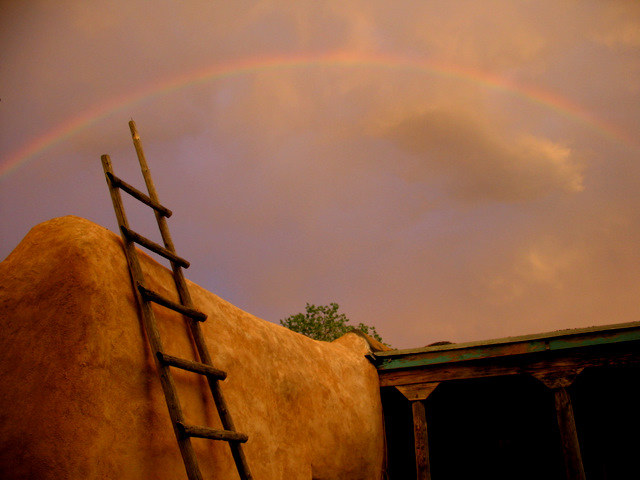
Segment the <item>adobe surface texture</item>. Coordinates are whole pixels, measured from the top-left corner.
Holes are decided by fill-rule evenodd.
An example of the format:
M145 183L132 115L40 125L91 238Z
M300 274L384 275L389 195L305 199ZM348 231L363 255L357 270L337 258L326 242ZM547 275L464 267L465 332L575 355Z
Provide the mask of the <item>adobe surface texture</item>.
M78 217L61 217L36 226L0 266L0 352L0 477L8 479L178 479L186 477L158 378L141 323L120 238L108 230ZM189 283L195 307L209 315L202 327L215 366L229 373L221 384L238 431L250 435L244 448L255 479L380 479L383 457L382 413L376 369L364 358L369 346L362 337L350 333L332 343L315 341L249 314L196 285ZM222 428L203 377L191 373L172 370L188 423ZM193 439L204 478L238 479L227 442ZM182 316L158 306L155 310L165 349L171 355L194 359L194 349ZM149 288L178 301L170 271L142 253L140 258Z

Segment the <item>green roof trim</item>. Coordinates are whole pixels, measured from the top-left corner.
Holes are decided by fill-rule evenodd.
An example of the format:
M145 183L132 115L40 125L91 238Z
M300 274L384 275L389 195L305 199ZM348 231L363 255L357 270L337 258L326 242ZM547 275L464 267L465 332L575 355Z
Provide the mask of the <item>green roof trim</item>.
M375 353L375 360L378 370L391 370L465 361L549 351L557 351L634 341L640 340L640 322L564 330L545 333L466 343L441 345L416 349L394 350Z

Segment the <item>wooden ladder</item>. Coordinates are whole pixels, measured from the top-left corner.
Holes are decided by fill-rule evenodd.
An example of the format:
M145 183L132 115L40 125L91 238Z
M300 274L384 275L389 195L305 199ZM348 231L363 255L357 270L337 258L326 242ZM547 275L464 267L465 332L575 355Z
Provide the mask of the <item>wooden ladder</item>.
M129 125L148 194L143 193L114 175L109 155L102 155L101 159L123 242L125 252L148 341L151 347L172 423L185 466L189 480L201 480L202 477L190 437L203 438L228 442L241 480L253 479L241 445L248 440L248 435L237 432L218 382L226 378L226 372L214 368L199 324L207 319L206 315L195 309L181 268L188 268L189 262L176 255L166 219L173 213L159 203L157 195L134 122L130 120ZM224 430L186 424L184 416L171 372L170 367L186 370L206 377ZM164 350L151 303L155 303L183 314L190 328L199 356L199 362L168 355ZM162 296L146 287L135 244L140 245L169 260L180 301L175 302ZM121 190L153 209L163 241L164 247L140 235L129 228L120 193Z

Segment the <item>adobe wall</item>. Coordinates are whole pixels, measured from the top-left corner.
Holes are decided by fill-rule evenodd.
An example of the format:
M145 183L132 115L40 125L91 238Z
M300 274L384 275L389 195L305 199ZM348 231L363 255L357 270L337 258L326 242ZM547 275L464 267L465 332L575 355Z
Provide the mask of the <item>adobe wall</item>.
M62 217L35 226L0 267L0 477L8 479L175 479L186 478L155 368L142 329L120 240L115 234L82 218ZM383 454L382 416L377 373L364 356L368 348L365 340L351 333L332 343L318 342L248 314L190 282L194 305L210 317L201 325L216 367L229 372L222 387L238 430L250 435L244 449L256 480L306 479L380 479ZM222 428L202 377L173 369L188 422ZM227 443L193 439L205 479L238 479ZM166 350L176 356L193 358L193 349L182 317L159 306L156 312ZM140 256L149 287L177 300L169 271L144 254Z

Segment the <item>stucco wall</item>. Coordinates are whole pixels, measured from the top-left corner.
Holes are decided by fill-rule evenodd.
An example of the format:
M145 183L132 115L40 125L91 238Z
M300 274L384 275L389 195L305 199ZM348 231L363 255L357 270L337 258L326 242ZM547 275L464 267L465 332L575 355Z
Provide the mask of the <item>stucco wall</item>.
M115 234L82 218L62 217L36 226L0 267L0 478L79 479L177 479L186 478L158 379L142 329L120 240ZM255 479L380 479L383 453L382 416L376 370L366 361L367 341L352 333L332 343L317 342L249 314L190 282L194 305L210 317L201 325L216 367L229 372L222 387L238 430L250 435L245 451ZM202 377L173 369L188 422L222 428ZM205 479L237 479L227 443L193 439ZM193 349L182 317L159 306L156 313L167 353L193 359ZM177 300L169 271L144 254L140 256L149 287Z

